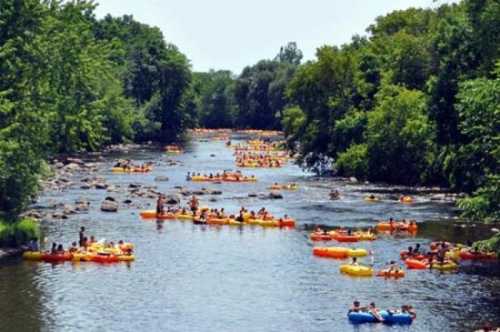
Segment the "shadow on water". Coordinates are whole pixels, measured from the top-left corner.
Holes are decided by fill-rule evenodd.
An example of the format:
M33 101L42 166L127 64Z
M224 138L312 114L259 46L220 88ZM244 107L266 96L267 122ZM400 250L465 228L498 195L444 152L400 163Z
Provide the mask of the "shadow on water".
M0 267L0 331L40 331L44 325L41 314L42 308L41 302L42 296L36 278L38 264L20 263L19 259L12 258L2 261Z

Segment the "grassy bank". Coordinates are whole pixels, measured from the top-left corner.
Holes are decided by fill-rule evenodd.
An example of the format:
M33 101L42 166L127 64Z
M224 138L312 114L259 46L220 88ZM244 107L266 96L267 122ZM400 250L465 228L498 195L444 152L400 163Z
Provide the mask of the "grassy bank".
M16 222L8 222L0 219L0 246L8 246L6 247L18 246L27 243L31 238L40 238L40 230L39 223L33 219L28 218L24 218Z

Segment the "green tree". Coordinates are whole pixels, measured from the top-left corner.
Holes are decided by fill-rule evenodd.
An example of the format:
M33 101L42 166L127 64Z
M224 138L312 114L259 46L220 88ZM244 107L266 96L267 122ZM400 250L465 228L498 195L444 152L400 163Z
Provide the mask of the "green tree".
M458 98L457 108L460 116L460 130L464 138L465 143L460 148L458 153L463 156L460 166L465 174L461 178L462 184L460 188L471 190L482 185L486 174L499 172L500 155L500 76L491 80L485 79L478 79L461 83ZM496 75L500 75L500 63Z
M25 1L7 0L0 2L0 180L0 215L11 221L15 220L18 214L27 206L38 187L38 174L41 170L43 165L44 147L48 140L48 126L45 112L47 105L43 95L47 89L47 85L43 78L43 74L48 60L43 58L38 50L42 47L37 39L42 29L42 22L46 19L48 12L47 8L38 1Z
M368 173L371 180L410 184L414 184L422 182L430 163L429 154L433 149L433 139L434 129L426 114L426 99L424 93L395 86L385 88L379 97L378 106L368 116L366 135L368 162Z
M277 61L281 63L285 63L296 66L300 65L303 55L302 51L299 49L296 42L290 42L286 45L281 47L279 52L277 56L275 57L275 61Z
M229 71L211 71L207 73L195 73L193 81L194 88L198 94L198 102L197 102L199 121L202 127L211 128L232 128L234 124L236 112L236 108L234 100L234 81L233 74Z
M299 161L307 167L315 168L320 165L320 170L333 159L340 152L338 144L330 138L335 134L337 121L342 119L347 113L353 110L354 104L353 100L356 93L356 79L357 57L349 50L343 50L333 47L321 47L317 53L317 60L299 67L288 87L288 95L291 103L298 106L304 114L302 125L294 135L291 143L300 146ZM350 144L345 142L344 147Z

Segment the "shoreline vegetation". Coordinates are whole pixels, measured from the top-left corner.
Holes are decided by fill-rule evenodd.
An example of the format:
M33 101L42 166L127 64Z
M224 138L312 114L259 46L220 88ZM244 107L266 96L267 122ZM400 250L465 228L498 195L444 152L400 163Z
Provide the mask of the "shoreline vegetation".
M167 144L183 141L189 128L243 128L283 130L290 150L295 153L299 164L318 173L412 186L437 186L468 194L458 202L463 217L474 222L494 223L500 220L499 130L500 78L500 5L494 0L464 0L430 9L409 8L378 17L364 36L354 35L351 42L340 46L319 46L314 60L302 62L302 53L294 41L283 46L275 57L247 67L238 75L228 71L193 72L188 59L176 46L166 41L160 29L136 21L132 16L97 18L91 1L44 2L37 0L5 0L0 5L0 244L10 240L17 245L39 233L36 222L19 216L30 206L40 187L41 176L47 173L47 159L61 154L77 156L81 153L100 151L113 144L153 142ZM498 234L478 244L500 252L500 238Z

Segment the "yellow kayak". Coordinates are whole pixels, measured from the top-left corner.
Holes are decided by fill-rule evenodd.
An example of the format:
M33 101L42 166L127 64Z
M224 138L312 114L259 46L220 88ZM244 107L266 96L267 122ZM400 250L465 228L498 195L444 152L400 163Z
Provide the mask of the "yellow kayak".
M41 260L42 254L42 252L38 251L25 251L22 256L24 258L22 259L28 260L37 261Z
M192 214L177 214L175 215L176 219L181 220L193 220L193 218L194 218Z
M116 257L119 259L117 260L122 261L135 261L135 256L133 255L120 255Z

